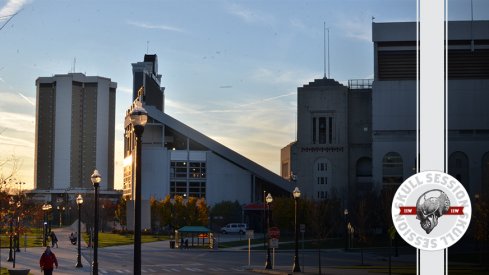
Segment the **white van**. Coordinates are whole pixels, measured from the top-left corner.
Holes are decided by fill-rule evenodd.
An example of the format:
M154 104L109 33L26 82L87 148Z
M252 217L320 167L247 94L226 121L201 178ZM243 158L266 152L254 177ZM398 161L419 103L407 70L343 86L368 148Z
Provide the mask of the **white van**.
M225 234L232 233L236 233L245 234L247 229L247 224L243 223L231 223L221 228L221 233Z

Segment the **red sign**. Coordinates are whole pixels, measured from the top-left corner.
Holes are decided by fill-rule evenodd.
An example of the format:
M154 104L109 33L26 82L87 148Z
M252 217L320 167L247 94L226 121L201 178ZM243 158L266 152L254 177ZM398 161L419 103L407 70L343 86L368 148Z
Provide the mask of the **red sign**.
M268 232L270 238L274 238L279 239L280 237L280 229L277 227L271 227Z
M463 206L452 206L454 207L450 207L445 215L464 215L463 210ZM408 206L404 207L400 207L400 215L416 215L416 207Z

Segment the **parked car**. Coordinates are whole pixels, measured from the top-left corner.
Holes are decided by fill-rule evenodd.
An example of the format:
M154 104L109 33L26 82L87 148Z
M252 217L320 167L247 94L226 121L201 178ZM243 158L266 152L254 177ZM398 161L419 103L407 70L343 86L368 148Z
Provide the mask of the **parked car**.
M226 234L230 233L234 233L245 234L247 229L247 224L243 223L231 223L221 228L221 233Z

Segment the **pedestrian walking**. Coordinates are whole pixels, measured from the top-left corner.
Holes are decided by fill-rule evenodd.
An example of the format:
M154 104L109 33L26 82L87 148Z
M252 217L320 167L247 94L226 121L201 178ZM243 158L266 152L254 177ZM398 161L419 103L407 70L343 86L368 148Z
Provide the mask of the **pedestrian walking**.
M72 232L69 237L70 242L74 245L78 244L77 243L77 237L74 235L76 234Z
M49 246L47 246L45 251L42 255L40 259L40 262L41 272L44 272L45 275L52 275L53 273L54 265L57 269L58 267L58 262L56 257L54 253L51 251Z
M58 247L58 241L57 237L54 232L55 231L51 231L50 237L51 237L52 246L53 248L56 244L57 249Z

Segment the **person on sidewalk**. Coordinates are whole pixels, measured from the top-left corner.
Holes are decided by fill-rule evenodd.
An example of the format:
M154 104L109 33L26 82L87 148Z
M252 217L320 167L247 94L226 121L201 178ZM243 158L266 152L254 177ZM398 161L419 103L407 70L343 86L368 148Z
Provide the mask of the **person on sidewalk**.
M52 243L52 248L53 246L54 248L55 244L58 249L58 241L57 237L54 232L55 231L51 231L51 235L50 235Z
M40 262L41 272L44 272L45 275L52 275L53 273L54 265L57 269L58 267L58 263L57 259L55 255L50 249L49 245L48 244L45 251L42 255L40 259Z

